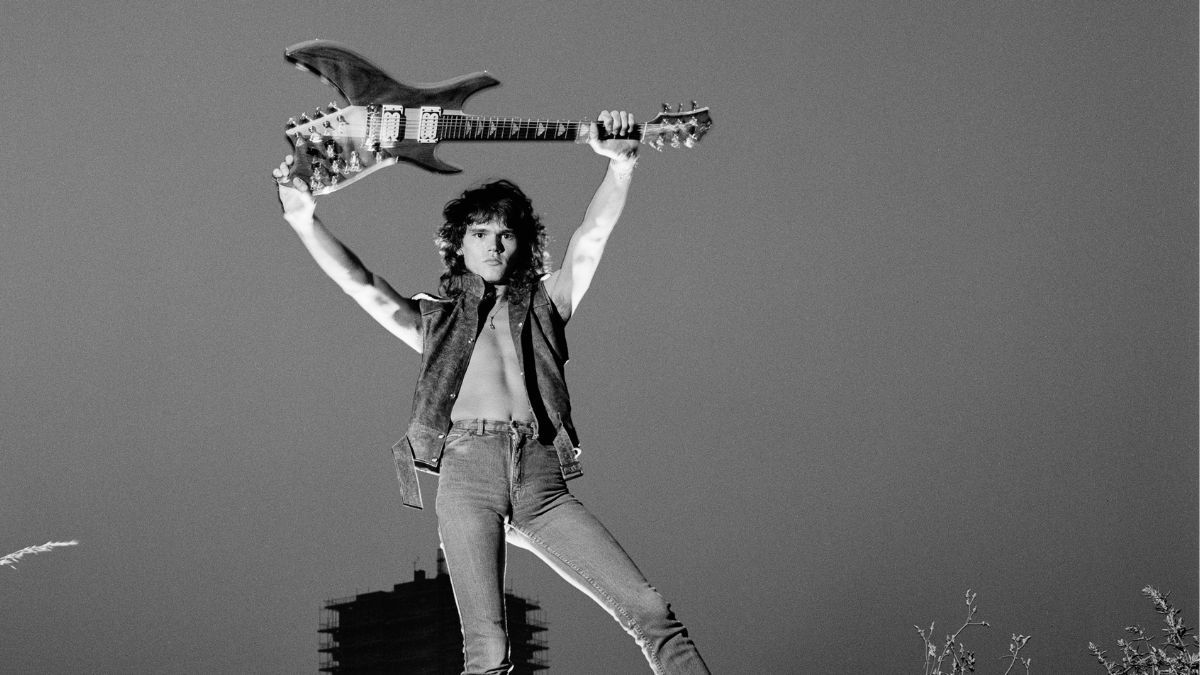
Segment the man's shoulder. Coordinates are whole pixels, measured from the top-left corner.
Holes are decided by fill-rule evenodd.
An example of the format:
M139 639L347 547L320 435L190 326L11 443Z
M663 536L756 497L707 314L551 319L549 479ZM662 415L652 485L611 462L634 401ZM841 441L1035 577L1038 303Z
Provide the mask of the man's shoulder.
M419 292L413 296L413 300L417 302L420 313L424 315L445 311L454 307L456 297L444 297L424 292Z

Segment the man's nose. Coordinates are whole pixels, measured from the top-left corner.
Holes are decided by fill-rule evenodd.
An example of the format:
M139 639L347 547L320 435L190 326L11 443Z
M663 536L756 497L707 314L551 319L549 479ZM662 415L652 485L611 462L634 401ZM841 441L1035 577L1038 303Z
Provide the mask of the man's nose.
M497 237L491 243L490 250L496 252L503 252L504 248L503 243L501 239Z

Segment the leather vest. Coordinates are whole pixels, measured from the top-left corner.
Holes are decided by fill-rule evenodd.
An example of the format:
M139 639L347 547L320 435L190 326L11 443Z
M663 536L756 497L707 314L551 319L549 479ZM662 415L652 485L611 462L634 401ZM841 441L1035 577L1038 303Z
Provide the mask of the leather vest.
M391 448L404 504L419 510L423 505L415 470L438 474L446 436L451 426L451 411L460 389L481 326L479 309L483 301L491 302L494 291L478 275L468 274L462 278L463 292L450 300L418 295L421 312L422 363L414 396L412 414L406 435ZM570 416L570 400L564 377L564 368L568 358L564 323L540 281L517 302L510 302L508 323L541 441L555 446L564 477L569 480L582 474L579 460L578 440Z

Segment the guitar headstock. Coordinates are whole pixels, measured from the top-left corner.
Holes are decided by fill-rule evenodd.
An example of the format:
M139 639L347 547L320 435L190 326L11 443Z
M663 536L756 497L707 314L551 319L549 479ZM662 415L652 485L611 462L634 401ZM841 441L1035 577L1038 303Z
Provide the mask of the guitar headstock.
M703 138L712 125L708 107L698 108L696 102L692 101L690 110L684 111L681 103L674 112L667 104L663 104L663 110L649 122L643 125L642 141L660 152L667 144L674 148L684 147L691 148Z
M376 170L397 163L397 158L387 151L403 133L404 118L402 106L351 106L341 109L331 102L327 107L289 119L285 132L294 148L294 159L292 173L288 178L301 177L314 195L326 194L342 188Z

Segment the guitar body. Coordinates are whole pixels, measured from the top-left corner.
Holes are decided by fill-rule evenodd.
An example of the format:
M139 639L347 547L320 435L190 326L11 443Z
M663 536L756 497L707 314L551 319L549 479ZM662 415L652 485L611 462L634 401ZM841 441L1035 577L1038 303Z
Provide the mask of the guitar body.
M446 110L459 111L468 97L483 89L498 85L499 81L482 71L433 84L416 86L401 83L360 55L336 43L322 40L314 40L294 45L285 50L285 58L299 68L311 71L336 89L351 106L387 105L408 108L434 106ZM388 159L411 162L429 170L441 173L459 173L461 169L440 160L434 154L435 144L402 138L384 151Z
M290 121L285 131L296 152L290 177L301 177L316 196L342 188L382 168L404 161L437 173L457 173L462 170L439 159L435 154L436 144L443 141L557 141L588 142L589 123L464 115L461 109L467 98L500 82L483 71L433 84L413 85L401 83L362 56L332 41L314 40L294 45L285 50L285 58L301 69L308 70L338 90L348 105L340 109L334 104ZM712 125L707 108L697 109L694 102L691 110L684 112L682 105L673 113L666 109L649 123L634 126L632 135L659 151L669 142L671 147L693 147Z

